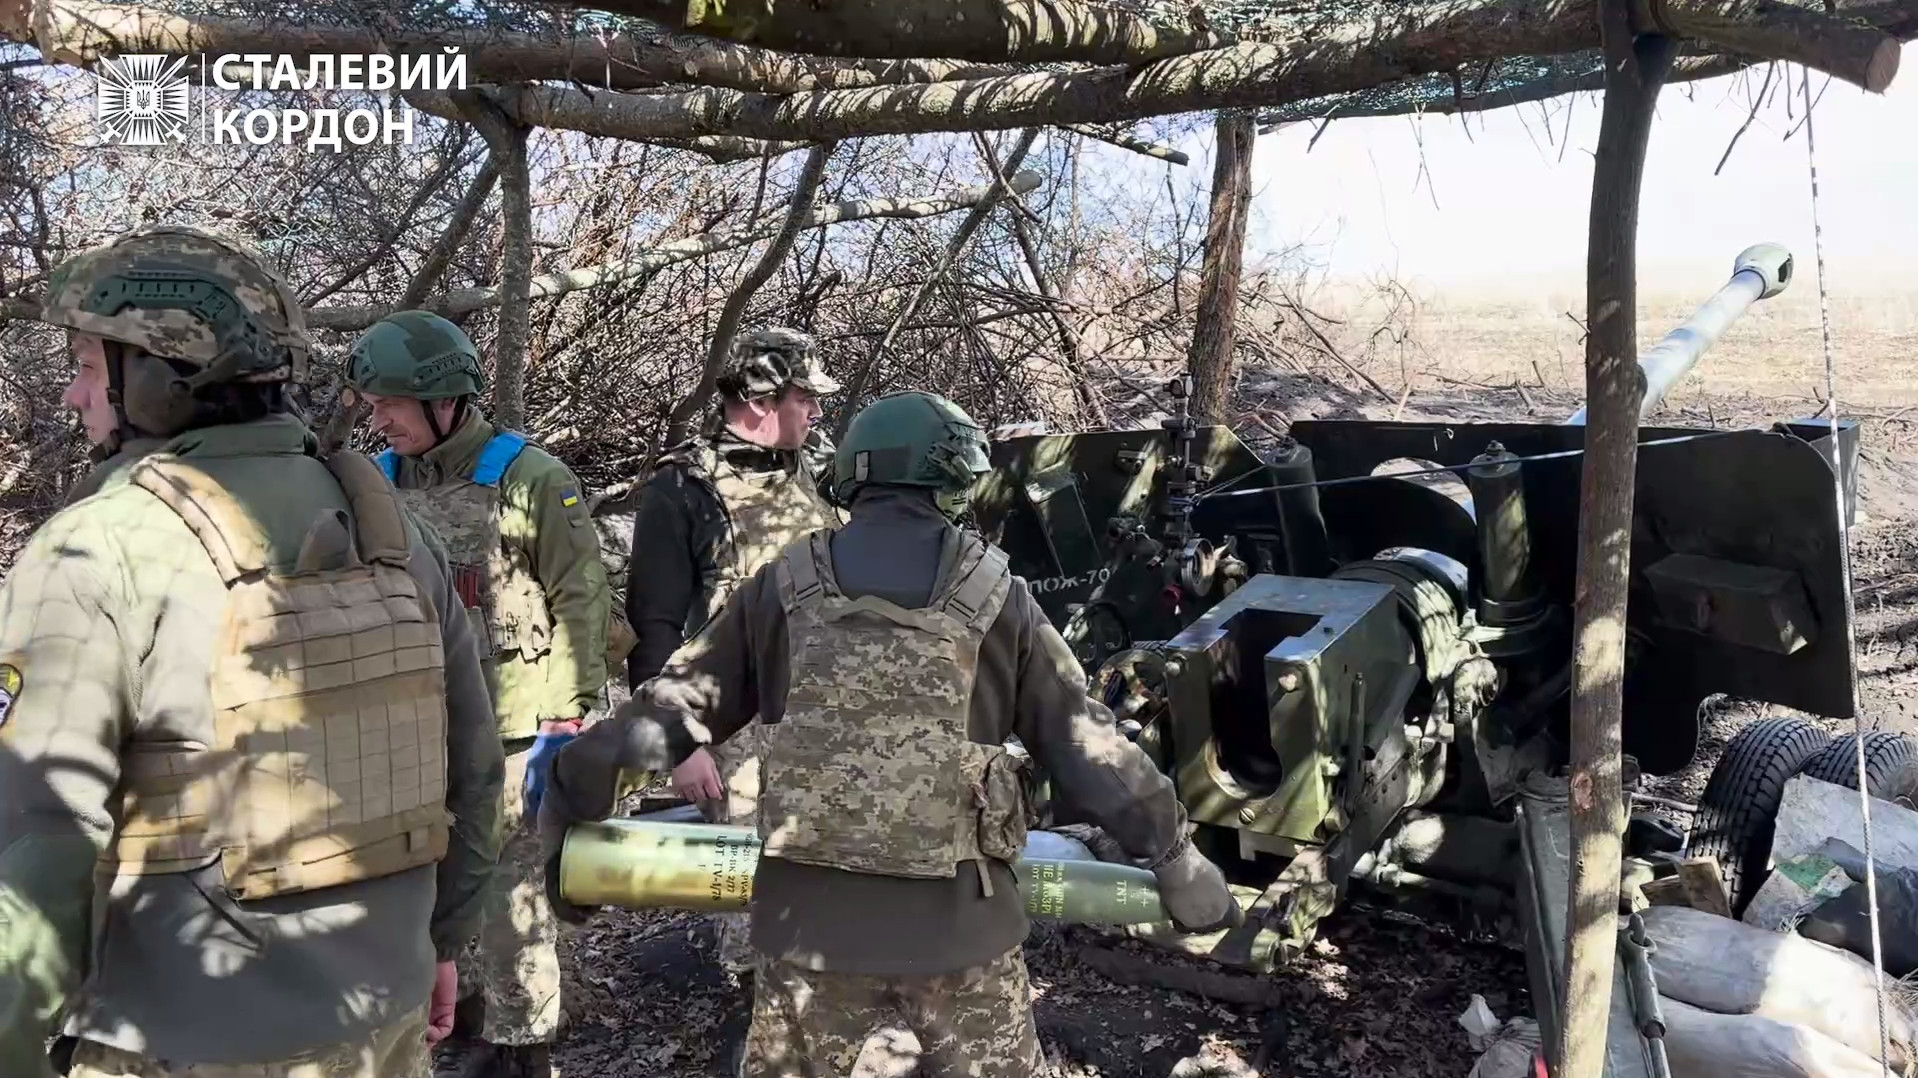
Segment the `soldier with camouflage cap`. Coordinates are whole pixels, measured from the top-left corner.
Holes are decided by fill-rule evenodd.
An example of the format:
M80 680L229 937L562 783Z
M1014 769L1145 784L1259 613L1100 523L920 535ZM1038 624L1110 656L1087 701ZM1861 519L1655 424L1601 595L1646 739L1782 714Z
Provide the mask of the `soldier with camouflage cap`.
M549 1054L562 1017L556 923L544 903L534 819L549 754L576 734L606 686L611 598L597 540L577 479L564 464L519 433L495 428L474 402L483 385L477 348L462 330L439 315L411 309L385 317L357 339L348 361L347 386L370 405L372 428L389 443L377 459L407 505L430 523L446 543L490 685L507 769L502 865L486 895L477 953L467 956L461 980L472 992L462 1009L462 1034L479 1033L457 1069L464 1075L550 1075Z
M1084 672L1001 551L956 524L988 459L982 430L954 403L927 392L883 396L856 416L836 457L834 486L851 513L843 528L806 534L739 586L715 618L614 716L594 727L558 755L540 821L552 887L564 833L572 822L609 816L622 786L679 763L703 744L727 742L757 713L761 721L760 859L753 878L752 943L761 954L744 1069L751 1078L848 1073L872 1027L897 1018L914 1030L923 1048L920 1073L946 1078L1027 1078L1041 1067L1021 946L1028 927L1012 864L1022 850L1033 810L1023 761L1004 747L1014 735L1056 784L1059 794L1157 876L1167 911L1186 932L1220 928L1244 917L1220 874L1191 844L1171 783L1117 728L1110 710L1087 696ZM563 917L589 913L561 903Z
M661 457L637 507L627 586L627 613L639 641L627 662L628 685L636 686L660 671L670 654L717 612L735 587L796 538L816 528L837 526L843 516L821 496L816 478L822 460L831 467L823 436L814 426L820 399L841 389L821 368L815 343L807 333L772 326L737 336L714 383L719 395L717 432L679 445ZM713 822L751 822L758 786L752 729L715 752L701 750L674 771L673 787ZM736 976L751 972L745 914L717 915L721 967Z
M476 650L439 543L400 507L372 461L351 452L320 459L314 435L286 409L285 386L303 377L309 345L301 309L280 275L244 243L195 228L142 228L58 266L41 317L68 330L78 369L65 395L96 445L121 451L118 464L39 529L0 589L0 1074L49 1075L48 1024L65 1014L55 1056L77 1078L157 1078L217 1071L232 1078L419 1078L430 1042L451 1029L456 956L476 927L480 891L494 864L502 763Z

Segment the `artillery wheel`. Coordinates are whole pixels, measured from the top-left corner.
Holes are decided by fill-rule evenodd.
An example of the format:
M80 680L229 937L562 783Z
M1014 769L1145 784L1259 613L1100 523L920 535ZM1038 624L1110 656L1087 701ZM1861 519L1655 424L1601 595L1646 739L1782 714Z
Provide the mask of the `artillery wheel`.
M1918 757L1918 746L1902 735L1887 731L1875 731L1865 735L1865 760L1869 794L1880 797L1882 785L1908 762ZM1848 734L1835 739L1801 768L1799 774L1829 782L1855 790L1857 786L1856 736Z
M1786 782L1831 742L1828 733L1804 719L1781 717L1760 720L1747 725L1732 738L1713 770L1699 803L1690 843L1690 855L1716 857L1724 875L1734 916L1739 916L1769 873L1771 845Z

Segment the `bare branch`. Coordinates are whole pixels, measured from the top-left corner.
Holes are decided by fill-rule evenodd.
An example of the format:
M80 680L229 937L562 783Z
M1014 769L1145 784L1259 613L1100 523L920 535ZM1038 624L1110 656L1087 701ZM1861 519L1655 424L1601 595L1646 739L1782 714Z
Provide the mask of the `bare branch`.
M507 119L478 90L453 91L459 107L488 144L491 159L497 166L502 196L503 238L500 255L501 268L500 309L494 352L493 404L496 421L505 428L518 428L523 422L523 393L530 300L529 287L533 259L530 172L527 156L528 129Z
M775 234L781 226L764 222L741 229L707 233L660 245L631 260L596 265L533 278L528 284L529 296L536 298L603 286L643 276L668 265L751 244ZM997 189L991 184L929 197L847 200L809 212L802 227L814 228L845 221L878 218L916 219L973 207ZM346 330L365 328L393 309L384 307L327 307L309 312L308 324L316 328ZM450 317L500 304L498 288L472 288L455 291L419 305ZM1042 180L1036 172L1024 171L1013 177L1011 187L1023 193L1037 188ZM0 301L0 305L19 301Z
M805 227L834 145L827 144L815 148L809 153L796 184L784 225L756 263L729 295L709 343L707 358L697 385L671 413L666 441L674 445L685 438L691 422L713 392L716 375L752 297L787 257L799 233Z
M843 438L861 397L881 359L933 287L942 281L977 229L1009 189L1016 189L1016 182L999 172L983 198L977 202L951 238L941 258L925 282L921 284L895 318L892 326L850 380L843 397L840 416L834 433L835 439ZM1024 130L1005 163L1004 168L1007 172L1018 168L1039 133L1039 127Z

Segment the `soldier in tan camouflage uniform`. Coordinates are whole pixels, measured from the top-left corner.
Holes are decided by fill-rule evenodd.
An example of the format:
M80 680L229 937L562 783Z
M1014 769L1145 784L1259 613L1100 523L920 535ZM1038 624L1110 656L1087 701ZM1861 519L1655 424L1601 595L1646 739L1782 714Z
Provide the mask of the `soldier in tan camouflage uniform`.
M1118 731L1110 711L1086 695L1084 673L1001 552L954 524L987 460L982 432L955 404L929 393L883 397L856 416L835 461L835 493L852 511L841 530L811 532L742 584L715 618L618 712L560 752L540 818L552 895L560 840L572 820L605 818L623 787L684 760L703 743L724 743L756 715L762 719L760 837L751 912L752 942L760 957L744 1072L754 1078L847 1074L872 1026L892 1016L913 1028L923 1048L922 1071L938 1078L1028 1078L1042 1068L1021 947L1028 925L1013 869L1030 824L1029 777L1004 742L1015 734L1067 798L1139 863L1154 866L1167 912L1186 931L1212 930L1243 919L1219 871L1191 845L1170 781ZM589 913L561 902L555 907L568 919Z
M818 399L841 389L821 368L813 339L799 331L774 327L740 335L714 382L720 397L717 433L679 445L660 458L637 507L627 590L627 614L639 641L627 661L628 684L635 687L659 672L669 656L718 611L735 588L791 542L815 529L837 527L844 518L818 491L819 435L811 425L820 412ZM672 772L675 792L697 804L710 822L750 824L759 793L755 724L723 744L699 750ZM736 977L750 972L753 962L745 913L716 915L720 966Z
M596 536L576 478L562 463L518 433L497 429L473 403L482 386L478 352L469 338L448 320L423 311L401 311L372 326L356 343L349 359L348 386L371 405L371 425L390 445L377 459L405 502L433 525L447 545L464 608L471 620L489 682L506 759L502 862L486 895L477 953L465 957L473 996L462 1004L462 1035L484 1022L456 1070L466 1076L549 1078L550 1050L561 1020L558 926L544 900L535 818L548 755L574 736L605 689L610 596Z
M67 329L78 368L65 398L113 465L36 533L0 589L0 1074L30 1078L63 1066L74 1078L423 1078L429 1044L450 1030L457 987L454 958L476 926L480 893L495 861L502 760L475 648L439 543L400 507L372 462L354 453L318 458L315 436L287 410L285 386L304 377L309 342L297 299L257 252L229 238L186 228L149 228L83 254L55 269L41 318ZM65 1015L50 1061L49 1024Z

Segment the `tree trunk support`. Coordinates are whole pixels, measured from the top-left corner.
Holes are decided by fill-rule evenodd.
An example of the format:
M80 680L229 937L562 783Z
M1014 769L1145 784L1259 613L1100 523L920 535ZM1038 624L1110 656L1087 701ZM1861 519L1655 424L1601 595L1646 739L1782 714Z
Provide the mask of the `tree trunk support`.
M1211 422L1226 422L1232 381L1235 326L1245 238L1251 199L1251 158L1256 134L1255 119L1251 110L1225 110L1217 114L1215 164L1200 290L1188 362L1194 385L1192 408L1195 415Z
M493 419L501 428L518 428L524 421L523 395L530 307L530 286L533 257L529 164L527 158L528 127L507 117L477 90L460 90L452 94L462 113L487 140L492 161L497 162L502 196L503 236L501 255L501 298L494 352Z
M1589 226L1586 363L1588 414L1582 463L1574 615L1574 686L1571 706L1570 805L1572 853L1563 1017L1551 1056L1553 1078L1598 1078L1603 1066L1617 943L1616 910L1625 815L1621 787L1621 727L1629 564L1639 409L1645 381L1636 361L1635 249L1643 168L1656 100L1675 52L1676 40L1661 33L1634 34L1633 0L1600 0L1601 33L1607 64L1604 110L1596 155Z

